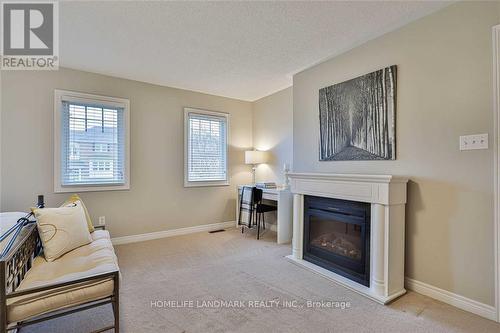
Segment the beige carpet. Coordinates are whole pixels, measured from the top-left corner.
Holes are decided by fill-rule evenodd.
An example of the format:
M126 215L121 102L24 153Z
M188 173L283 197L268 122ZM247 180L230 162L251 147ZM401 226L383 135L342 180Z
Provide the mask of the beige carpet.
M499 324L411 292L387 306L379 305L328 280L289 262L284 256L290 254L290 245L279 246L275 243L271 231L259 242L250 234L241 235L236 229L213 234L201 233L126 245L116 247L122 273L121 306L121 323L123 332L456 332L500 332ZM20 332L89 332L112 322L111 308L100 308L25 328ZM350 302L350 307L344 309L332 307L312 308L307 306L308 301L321 301L344 302ZM163 301L193 302L194 308L152 307L151 302L156 300ZM213 300L236 301L223 307L204 307L202 302ZM280 301L282 305L257 309L258 301ZM283 307L283 301L290 301L289 307ZM243 307L232 307L240 300Z

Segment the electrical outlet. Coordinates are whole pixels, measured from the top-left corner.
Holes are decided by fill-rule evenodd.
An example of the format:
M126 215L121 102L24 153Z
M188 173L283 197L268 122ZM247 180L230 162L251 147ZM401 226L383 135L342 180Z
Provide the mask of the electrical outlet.
M484 149L488 149L488 134L476 134L478 135L474 135L460 136L460 150L471 150Z
M105 220L105 216L100 216L99 219L98 223L100 226L104 226L106 224Z

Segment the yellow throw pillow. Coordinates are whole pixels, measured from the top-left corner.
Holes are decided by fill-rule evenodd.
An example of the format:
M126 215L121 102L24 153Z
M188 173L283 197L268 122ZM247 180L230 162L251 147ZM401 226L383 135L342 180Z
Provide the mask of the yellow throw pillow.
M66 253L75 249L81 246L89 244L92 240L88 227L84 211L81 205L77 204L71 207L47 208L38 208L33 211L35 215L40 238L42 242L45 259L48 261L53 261Z
M62 207L72 206L75 202L79 201L85 213L86 221L87 221L88 229L90 233L94 232L94 228L89 213L80 197L76 194L72 194L61 206Z

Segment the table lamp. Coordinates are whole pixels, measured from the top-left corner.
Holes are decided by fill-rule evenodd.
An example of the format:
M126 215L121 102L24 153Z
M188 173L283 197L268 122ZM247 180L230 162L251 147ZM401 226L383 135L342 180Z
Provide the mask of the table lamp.
M251 151L245 151L245 164L251 164L252 166L253 180L253 184L255 184L256 180L256 168L258 164L266 163L268 160L268 153L263 151L260 151L255 150Z

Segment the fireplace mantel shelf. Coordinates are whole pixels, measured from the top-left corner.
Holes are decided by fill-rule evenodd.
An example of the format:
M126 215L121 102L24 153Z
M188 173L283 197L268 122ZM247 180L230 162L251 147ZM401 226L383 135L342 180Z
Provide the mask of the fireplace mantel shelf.
M292 253L288 258L306 268L310 269L378 302L384 304L405 293L404 284L404 258L405 210L407 185L408 179L402 176L355 174L296 173L295 173L289 173L291 191L294 195L293 230ZM370 286L367 287L308 262L303 259L304 213L304 199L306 195L371 203L370 268Z
M408 179L400 176L384 175L344 174L302 173L289 173L288 176L290 180L291 188L291 192L299 194L334 198L385 205L397 205L406 203L406 187Z
M406 184L408 181L408 177L389 175L384 175L362 174L345 174L323 173L288 173L287 176L291 179L307 179L314 180L347 181L359 182L372 183L402 183Z

